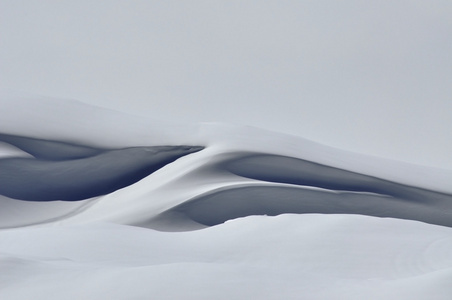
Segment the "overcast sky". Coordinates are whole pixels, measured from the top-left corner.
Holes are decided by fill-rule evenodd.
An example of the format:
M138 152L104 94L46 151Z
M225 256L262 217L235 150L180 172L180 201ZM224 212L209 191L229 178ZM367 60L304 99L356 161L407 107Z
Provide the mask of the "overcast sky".
M229 122L256 126L298 135L336 147L428 165L452 168L452 1L382 1L156 1L94 1L0 0L0 87L50 96L72 98L102 106L169 120Z

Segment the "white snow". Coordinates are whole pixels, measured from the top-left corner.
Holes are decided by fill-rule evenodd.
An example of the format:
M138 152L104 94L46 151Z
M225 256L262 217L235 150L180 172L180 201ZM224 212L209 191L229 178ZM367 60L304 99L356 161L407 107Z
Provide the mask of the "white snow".
M102 150L169 145L204 146L203 150L183 156L132 184L108 194L73 202L61 201L40 202L19 200L0 195L0 299L9 299L325 299L452 299L452 186L452 171L423 167L339 150L296 137L253 128L221 124L184 124L156 121L90 106L74 101L3 93L0 98L0 133L91 147ZM15 158L35 160L28 152L0 140L0 161Z
M235 299L450 299L452 271L452 229L418 222L347 215L284 215L276 217L248 217L203 230L179 233L167 233L121 225L94 223L83 225L15 229L0 232L1 268L8 271L0 273L1 291L4 299Z
M0 160L1 158L16 157L32 157L31 155L23 151L22 151L16 147L15 147L10 144L4 142L0 142Z

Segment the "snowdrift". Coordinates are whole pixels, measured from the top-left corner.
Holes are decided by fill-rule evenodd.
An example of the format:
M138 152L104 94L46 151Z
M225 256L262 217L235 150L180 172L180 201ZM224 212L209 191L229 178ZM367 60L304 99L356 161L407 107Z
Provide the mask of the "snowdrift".
M0 126L0 264L0 296L4 299L96 299L107 297L111 299L232 299L451 299L452 272L452 172L346 152L292 136L246 127L212 123L182 124L151 120L94 107L70 100L8 94L2 94L0 100L2 111Z

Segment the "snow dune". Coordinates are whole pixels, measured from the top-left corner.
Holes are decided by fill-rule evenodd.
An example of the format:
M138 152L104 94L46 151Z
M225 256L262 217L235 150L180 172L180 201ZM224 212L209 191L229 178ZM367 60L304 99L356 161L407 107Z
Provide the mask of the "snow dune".
M452 226L452 195L410 186L293 157L252 152L236 152L225 151L212 155L204 155L202 163L178 180L192 181L192 186L201 186L210 178L218 178L218 184L199 191L197 195L183 196L165 211L155 214L155 210L150 210L145 227L153 227L153 223L174 224L165 230L183 230L188 223L210 226L217 225L231 219L253 215L277 215L285 213L304 213L355 214L416 220L444 226ZM101 197L132 185L183 156L204 150L204 146L165 146L133 147L118 149L104 149L55 141L1 134L0 141L20 149L33 157L9 157L0 159L0 194L10 199L33 201L75 201ZM62 219L50 214L48 222L67 220L67 211ZM138 225L144 220L135 220L118 223ZM166 188L176 190L179 183L170 183ZM13 208L12 201L3 201ZM5 208L3 215L11 215ZM43 217L38 223L47 222ZM158 229L166 229L157 224ZM82 216L87 212L79 211ZM133 197L133 190L128 198ZM107 204L108 200L100 199Z
M66 200L72 201L86 199L110 193L130 185L145 177L169 163L184 155L201 150L202 147L179 146L141 147L112 150L104 150L53 141L48 141L15 136L0 135L0 141L8 142L32 155L37 159L27 158L16 158L0 159L0 180L3 184L0 188L0 194L15 199L35 201Z
M286 213L337 213L358 214L382 217L390 217L416 220L446 226L452 226L452 195L431 191L401 184L357 173L331 167L299 159L281 156L255 153L251 154L236 153L231 157L210 166L210 175L215 171L220 173L227 171L236 175L261 181L258 183L247 184L223 187L198 196L169 211L176 212L202 224L211 226L222 223L230 219L252 215L276 215ZM265 182L283 183L271 185Z
M450 299L452 274L452 202L452 171L422 167L339 150L299 138L252 128L220 124L181 124L150 120L90 106L74 101L30 96L3 94L0 98L3 116L0 121L0 269L0 295L1 299L98 299L102 297L112 299L252 299Z

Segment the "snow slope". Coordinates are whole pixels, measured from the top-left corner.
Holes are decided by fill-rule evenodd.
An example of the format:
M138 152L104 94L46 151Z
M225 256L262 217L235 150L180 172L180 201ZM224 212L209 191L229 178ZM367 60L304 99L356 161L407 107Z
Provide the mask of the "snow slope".
M419 299L450 299L452 275L452 171L422 167L339 150L296 137L253 128L221 124L182 124L151 120L87 105L77 101L3 93L0 98L2 113L0 122L0 269L0 298L5 299L157 299Z

